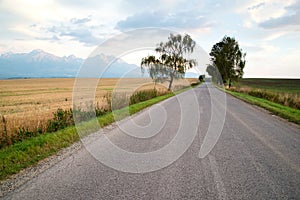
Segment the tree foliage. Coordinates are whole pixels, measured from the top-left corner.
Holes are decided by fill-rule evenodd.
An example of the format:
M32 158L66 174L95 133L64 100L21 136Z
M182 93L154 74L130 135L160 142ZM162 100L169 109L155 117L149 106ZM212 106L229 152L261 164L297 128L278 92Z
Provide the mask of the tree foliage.
M142 59L141 66L147 68L151 78L156 82L162 82L169 81L169 85L168 89L171 90L173 81L174 79L183 78L186 70L196 65L196 61L192 59L188 59L183 56L193 52L195 45L195 41L192 40L190 36L186 34L183 36L179 34L177 35L170 34L167 42L161 42L155 50L159 56L157 57L153 55L148 56Z
M205 75L200 75L198 78L199 82L204 82L205 78Z
M238 79L242 78L243 74L243 70L246 62L245 59L246 54L242 52L237 41L233 38L225 36L222 40L214 45L210 53L212 63L208 66L206 70L210 76L212 76L215 81L223 80L223 83L228 83L230 86L232 81L238 81Z

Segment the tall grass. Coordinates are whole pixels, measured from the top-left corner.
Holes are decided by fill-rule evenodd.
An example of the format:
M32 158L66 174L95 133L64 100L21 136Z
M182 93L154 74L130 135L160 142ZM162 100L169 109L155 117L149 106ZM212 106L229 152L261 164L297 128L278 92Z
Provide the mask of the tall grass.
M245 93L230 91L227 90L227 92L234 96L252 104L257 105L264 108L268 110L274 114L284 118L290 121L295 123L300 124L300 110L285 106L282 105L265 99L249 95Z
M264 89L253 88L244 86L239 86L241 87L234 87L230 89L230 90L234 92L238 92L250 95L256 97L265 99L270 101L276 103L293 108L298 109L300 109L300 94L298 93L292 93L280 91L275 91Z

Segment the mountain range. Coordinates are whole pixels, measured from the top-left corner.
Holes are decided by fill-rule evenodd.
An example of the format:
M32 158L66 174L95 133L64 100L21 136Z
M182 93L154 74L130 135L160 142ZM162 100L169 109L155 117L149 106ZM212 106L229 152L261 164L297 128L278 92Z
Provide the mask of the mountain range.
M28 53L13 53L11 52L0 54L0 79L32 78L42 78L65 77L78 77L113 78L124 77L128 78L149 77L149 76L146 70L145 73L141 73L141 67L136 65L127 63L121 59L108 55L101 54L85 59L79 58L73 55L60 57L46 52L40 49L36 49ZM188 71L184 77L197 78L198 74Z
M116 59L115 57L102 54L97 55L89 58L85 60L77 57L73 55L61 57L51 54L39 49L37 49L27 53L14 53L10 52L6 53L0 55L0 79L19 78L39 78L62 77L76 77L80 70L82 66L94 66L93 70L97 71L96 67L103 66L109 66L105 72L100 77L107 78L121 77L127 73L126 77L140 77L140 67L136 65L126 63L121 59ZM91 70L87 76L96 76L98 75ZM85 75L82 72L81 75ZM113 63L110 65L108 64Z

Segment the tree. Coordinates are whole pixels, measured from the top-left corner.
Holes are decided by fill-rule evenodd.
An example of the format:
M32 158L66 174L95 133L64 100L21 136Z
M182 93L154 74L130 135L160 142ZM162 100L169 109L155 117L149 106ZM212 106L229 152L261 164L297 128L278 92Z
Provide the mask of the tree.
M222 78L216 66L212 65L208 65L206 69L207 73L212 77L212 81L218 83L218 84L222 84L223 83Z
M179 34L177 35L170 34L166 43L161 42L155 50L159 55L157 58L152 55L146 57L142 59L141 64L142 68L144 67L148 68L149 73L151 78L156 82L163 82L168 81L169 83L168 90L171 90L174 79L183 78L186 70L196 65L196 61L192 59L188 59L184 58L185 55L193 52L195 45L195 41L192 40L190 36L186 34L183 36Z
M222 40L214 45L210 53L212 63L208 66L206 71L213 77L213 80L220 80L222 77L223 83L227 83L231 86L232 81L238 81L243 75L243 71L246 62L245 59L246 54L242 52L242 49L240 49L239 45L235 38L231 38L226 35Z
M205 76L206 75L200 75L198 78L199 82L204 82Z

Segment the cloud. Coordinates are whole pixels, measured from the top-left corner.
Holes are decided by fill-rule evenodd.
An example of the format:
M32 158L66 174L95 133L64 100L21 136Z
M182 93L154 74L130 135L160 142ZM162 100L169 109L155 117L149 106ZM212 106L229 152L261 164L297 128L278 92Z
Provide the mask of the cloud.
M169 28L167 27L188 29L193 28L204 28L209 27L215 25L204 17L199 14L199 11L192 11L188 10L188 11L177 12L171 13L173 12L164 12L160 11L148 12L143 12L137 13L128 17L124 20L119 21L116 26L116 29L123 31L129 29L141 28L146 27L156 27Z
M289 32L285 31L275 31L277 32L273 32L263 38L265 42L266 41L271 41L283 36L287 34Z
M77 19L79 18L73 18L69 21L71 21L71 23L76 24L81 24L86 23L92 20L88 17L89 18L83 18Z
M55 35L52 36L48 37L37 37L34 39L41 40L47 40L54 41L58 41L61 39Z
M87 25L86 23L91 21L90 17L88 18L80 18L82 19L73 18L68 22L53 26L47 28L47 32L53 34L52 38L57 39L57 36L64 37L70 37L71 39L72 40L77 41L86 45L87 46L91 46L98 45L102 40L103 42L103 38L94 36L93 30L98 28L96 27Z
M286 15L287 13L286 7L290 5L292 0L288 0L284 1L280 0L266 0L264 4L250 3L247 4L245 9L240 12L241 14L243 13L247 15L249 15L250 19L251 20L258 25L263 22L269 20L273 18L279 18Z
M75 30L65 31L66 32L62 31L60 34L60 36L69 36L73 39L72 40L80 41L79 42L83 43L88 46L98 45L98 44L103 40L94 36L93 35L91 31L86 29L73 29Z
M260 27L267 29L279 28L289 26L299 26L300 24L300 1L297 1L297 2L289 6L285 7L285 11L286 10L288 14L280 17L274 18L264 21L260 23L259 24Z
M248 7L248 10L256 10L264 6L265 4L266 3L262 2L261 3L254 5L250 7Z

